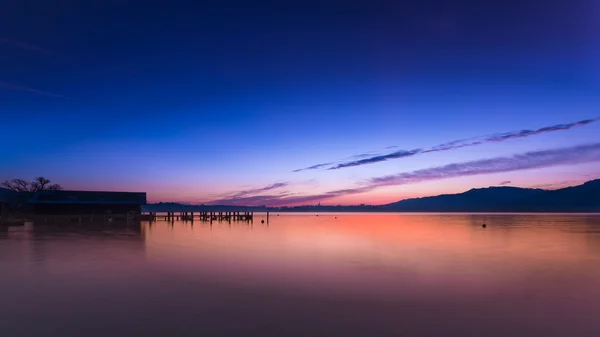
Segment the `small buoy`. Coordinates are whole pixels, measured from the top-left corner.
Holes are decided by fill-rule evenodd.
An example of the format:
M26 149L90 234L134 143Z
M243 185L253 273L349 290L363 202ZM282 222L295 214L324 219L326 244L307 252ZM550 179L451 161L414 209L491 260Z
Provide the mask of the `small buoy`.
M318 217L320 215L315 215Z
M261 220L261 223L264 223L264 220Z
M486 224L482 224L482 227L485 228L488 226Z
M334 218L337 219L337 217Z

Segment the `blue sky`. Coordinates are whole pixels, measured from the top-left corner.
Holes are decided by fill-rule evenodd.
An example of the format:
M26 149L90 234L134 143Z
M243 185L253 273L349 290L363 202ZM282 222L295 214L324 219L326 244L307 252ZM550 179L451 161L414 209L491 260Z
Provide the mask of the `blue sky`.
M0 180L41 175L72 189L147 190L150 200L201 202L223 200L239 191L258 190L278 182L287 184L277 189L256 192L274 203L294 203L293 197L305 197L360 186L371 178L476 160L600 142L600 122L523 138L336 170L291 171L321 163L340 161L359 154L386 154L390 145L405 150L427 148L456 140L593 119L600 116L600 43L597 5L592 1L556 1L546 5L535 1L395 1L295 3L192 2L105 2L82 5L64 2L29 5L6 1L0 15L0 93L0 157ZM519 187L591 180L598 163L590 162L449 179L401 186L380 187L367 192L322 199L323 203L381 203L407 197L459 191L508 181Z

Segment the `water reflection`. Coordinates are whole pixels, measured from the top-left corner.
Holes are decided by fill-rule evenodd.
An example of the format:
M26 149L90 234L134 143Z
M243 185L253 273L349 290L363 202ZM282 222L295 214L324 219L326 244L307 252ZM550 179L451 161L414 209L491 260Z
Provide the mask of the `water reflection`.
M322 215L318 218L300 215L285 215L269 227L258 225L251 226L238 224L231 227L227 224L208 226L177 223L172 226L157 226L146 234L148 253L161 268L173 268L181 272L201 273L226 280L241 278L254 281L260 286L282 286L314 291L320 288L328 292L355 292L358 286L366 296L373 296L375 292L387 297L392 292L403 292L408 286L429 293L441 290L435 280L456 282L460 287L452 288L453 292L471 292L475 286L485 289L506 285L507 280L519 280L523 278L535 278L551 269L569 274L582 260L599 256L588 256L590 237L575 232L595 228L589 217L582 217L579 222L570 217L545 217L490 215L446 215L432 216L410 215L340 215L338 220L334 216ZM598 276L598 268L585 270L573 270L588 277ZM431 289L422 286L425 280L432 282ZM487 229L480 228L483 221L489 225ZM280 282L282 277L290 278L289 282ZM386 280L391 286L387 288L383 286ZM411 278L419 281L408 283ZM188 263L197 268L186 267Z
M393 335L420 336L599 336L600 330L595 318L600 314L600 217L589 215L415 214L336 214L304 215L283 214L270 217L270 224L261 224L261 215L256 215L254 223L236 222L166 222L144 223L133 228L61 229L40 226L9 228L0 232L0 331L1 336L46 336L50 335L71 336L142 335L150 336L245 335L301 336L326 335L365 336Z

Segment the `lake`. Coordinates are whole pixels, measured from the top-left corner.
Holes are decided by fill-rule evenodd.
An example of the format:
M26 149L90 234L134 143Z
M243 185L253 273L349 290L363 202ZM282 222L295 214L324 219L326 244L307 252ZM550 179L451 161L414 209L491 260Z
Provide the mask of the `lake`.
M264 215L256 215L253 223L204 222L142 223L140 227L94 229L58 228L36 224L0 229L0 337L23 336L279 336L543 336L600 337L600 215L412 214L283 214L271 214L269 224L261 224Z

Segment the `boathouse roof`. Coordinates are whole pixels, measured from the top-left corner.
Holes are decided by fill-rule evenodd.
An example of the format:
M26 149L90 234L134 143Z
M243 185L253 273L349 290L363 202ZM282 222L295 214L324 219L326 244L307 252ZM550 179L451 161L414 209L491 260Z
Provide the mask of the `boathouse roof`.
M7 202L11 201L11 197L12 197L14 192L11 191L11 190L3 188L0 188L0 202L5 203L9 203Z
M30 204L107 204L138 205L146 205L146 192L115 192L93 191L80 191L60 190L58 191L37 191L29 201Z

